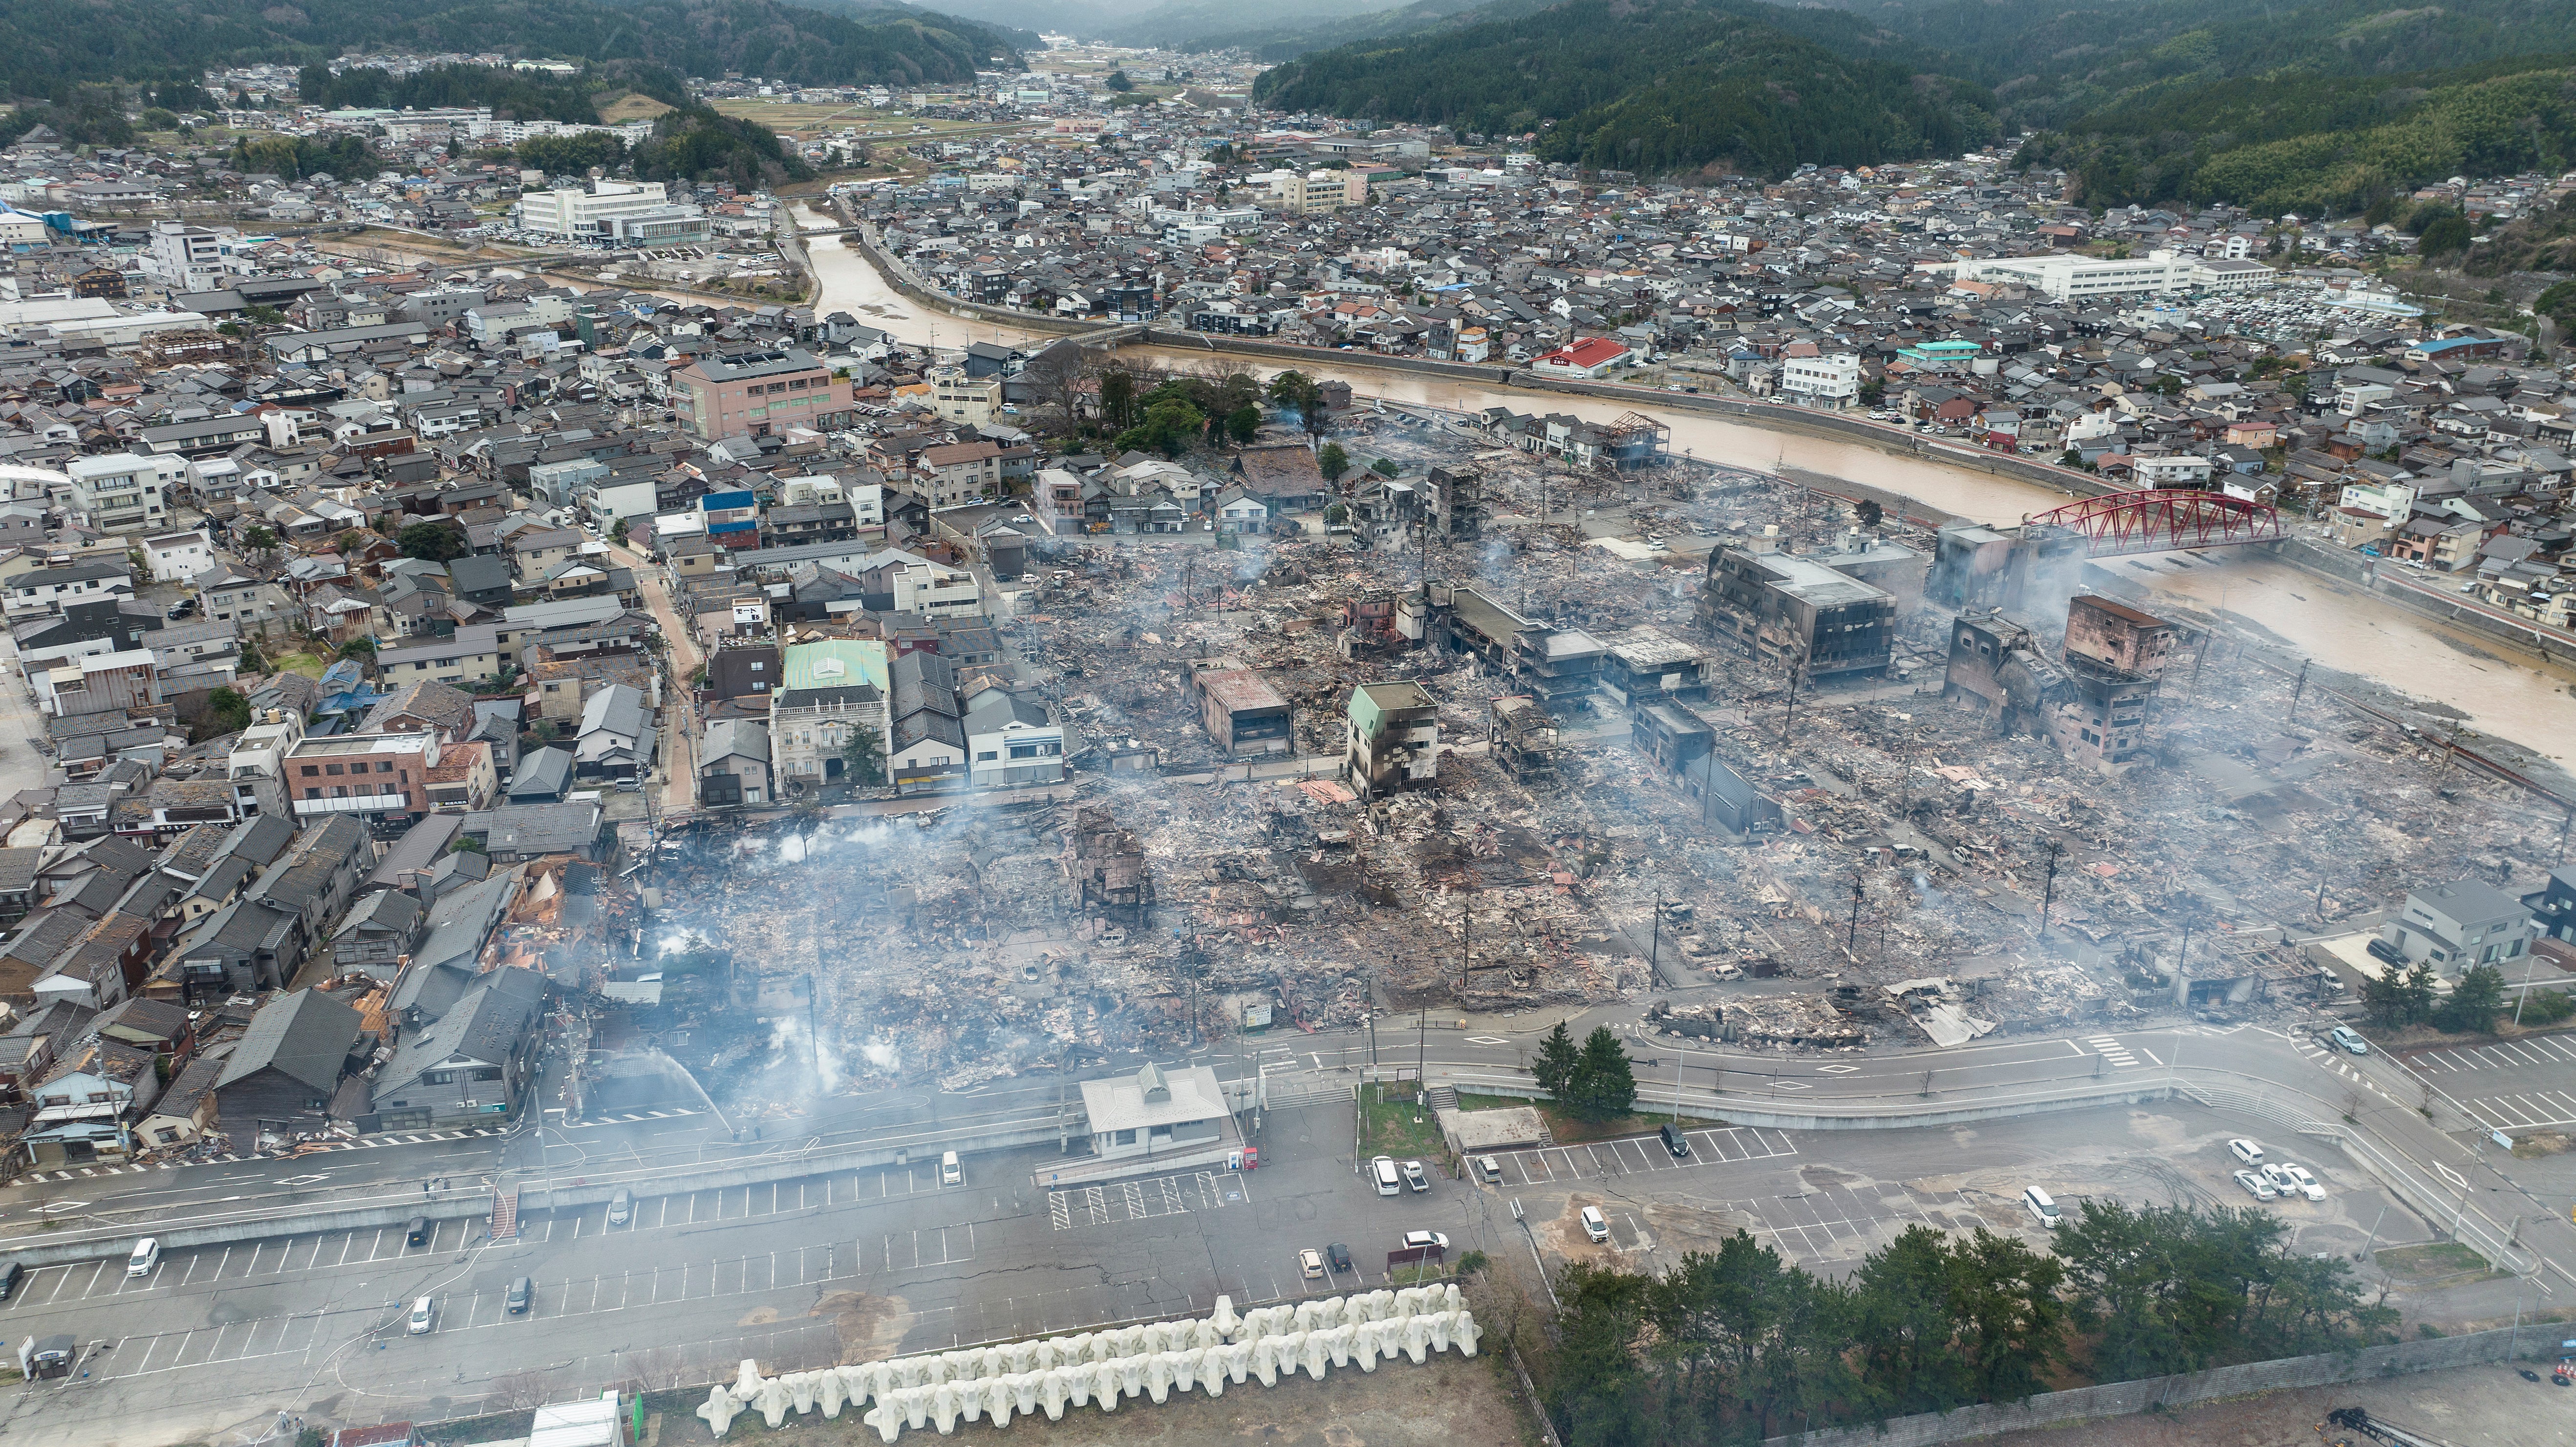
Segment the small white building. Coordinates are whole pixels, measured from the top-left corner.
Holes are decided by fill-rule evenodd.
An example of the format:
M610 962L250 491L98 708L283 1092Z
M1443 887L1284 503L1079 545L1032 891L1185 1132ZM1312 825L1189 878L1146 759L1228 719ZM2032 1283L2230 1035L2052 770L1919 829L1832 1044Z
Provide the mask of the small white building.
M212 568L216 560L209 533L200 530L151 536L143 539L142 550L150 577L156 583L188 581Z
M1064 735L1060 724L1032 724L1015 719L992 731L969 734L970 786L977 788L1009 787L1027 784L1060 782L1064 776Z
M1855 353L1839 353L1810 357L1789 357L1782 360L1776 383L1778 392L1801 401L1839 408L1854 405L1860 398L1861 376L1860 358Z
M1168 1071L1148 1062L1132 1075L1080 1083L1095 1158L1107 1159L1154 1156L1223 1148L1231 1135L1230 1113L1214 1070L1203 1065Z
M2206 488L2212 475L2213 465L2209 457L2187 456L2142 457L2134 462L2135 475L2141 487L2151 489L2189 489Z

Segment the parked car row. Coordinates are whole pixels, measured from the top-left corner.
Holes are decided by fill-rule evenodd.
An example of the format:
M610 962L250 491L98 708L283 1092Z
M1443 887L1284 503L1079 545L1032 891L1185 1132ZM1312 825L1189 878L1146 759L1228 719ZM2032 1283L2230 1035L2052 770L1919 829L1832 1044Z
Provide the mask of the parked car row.
M2236 1138L2228 1141L2228 1149L2243 1165L2231 1173L2235 1183L2260 1202L2295 1196L2311 1202L2321 1202L2327 1197L2322 1183L2304 1167L2292 1162L2268 1160L2262 1145L2250 1139Z

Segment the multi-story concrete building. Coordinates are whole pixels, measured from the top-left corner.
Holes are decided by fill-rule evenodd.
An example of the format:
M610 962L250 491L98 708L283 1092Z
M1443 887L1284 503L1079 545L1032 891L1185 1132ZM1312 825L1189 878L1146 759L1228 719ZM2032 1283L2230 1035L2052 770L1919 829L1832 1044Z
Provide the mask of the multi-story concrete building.
M434 732L301 739L286 753L285 778L293 810L300 819L313 820L344 813L382 818L427 815L436 807L427 786L445 747Z
M826 430L849 426L853 399L849 383L835 379L823 362L799 348L789 347L698 358L672 378L676 401L688 430L704 442L739 435L762 436L798 427Z
M1861 372L1859 356L1853 353L1783 357L1777 383L1778 392L1793 399L1838 408L1856 405L1860 396Z
M144 455L121 453L72 458L64 468L71 481L70 502L92 527L107 531L162 525L167 519L171 492L186 476L186 459L175 455Z
M1436 778L1440 731L1436 701L1417 683L1403 681L1355 686L1347 707L1345 774L1351 786L1367 797Z

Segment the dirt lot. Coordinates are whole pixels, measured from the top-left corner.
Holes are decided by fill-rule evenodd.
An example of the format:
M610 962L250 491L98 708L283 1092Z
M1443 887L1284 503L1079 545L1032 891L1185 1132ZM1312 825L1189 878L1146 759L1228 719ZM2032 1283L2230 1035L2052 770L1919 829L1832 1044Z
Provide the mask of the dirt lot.
M2376 1447L2369 1438L2337 1429L2322 1437L2316 1429L2330 1410L2357 1405L2393 1424L2458 1447L2565 1447L2576 1442L2576 1389L2526 1383L2505 1367L2464 1368L2196 1406L2171 1415L2127 1417L2005 1434L1982 1440L1990 1447L2262 1447L2307 1447L2356 1437L2354 1447Z
M1517 1404L1509 1368L1500 1354L1468 1359L1450 1355L1416 1366L1402 1359L1382 1364L1373 1372L1334 1370L1322 1382L1299 1376L1268 1389L1251 1380L1212 1400L1197 1392L1156 1407L1144 1398L1123 1402L1115 1413L1069 1406L1060 1422L1015 1417L1007 1431L1012 1439L1053 1447L1201 1447L1209 1443L1256 1443L1266 1447L1522 1447L1539 1439ZM857 1410L845 1410L840 1419L796 1418L772 1434L755 1414L735 1424L727 1439L795 1447L876 1444L879 1436L859 1421ZM685 1447L710 1440L703 1421L664 1415L656 1447ZM954 1438L1000 1437L990 1422L958 1425ZM899 1441L940 1441L934 1427L905 1432Z

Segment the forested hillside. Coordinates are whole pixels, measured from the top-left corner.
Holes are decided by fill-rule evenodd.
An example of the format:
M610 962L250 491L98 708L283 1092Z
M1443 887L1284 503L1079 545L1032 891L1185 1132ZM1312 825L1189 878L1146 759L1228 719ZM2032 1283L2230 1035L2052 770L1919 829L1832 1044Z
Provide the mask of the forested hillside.
M1644 172L1739 171L1776 177L1803 162L1855 165L1959 151L1992 139L1991 96L1967 82L1917 68L1912 47L1890 41L1890 59L1850 59L1758 17L1778 16L1808 27L1829 26L1857 48L1875 44L1868 31L1843 15L1701 0L1636 3L1577 0L1536 14L1316 53L1264 74L1255 92L1269 106L1377 119L1448 124L1462 131L1514 134L1538 131L1538 152L1549 159Z
M2072 170L2085 201L2101 204L2161 200L2232 202L2264 214L2356 211L2386 197L2456 174L2478 176L2565 169L2576 150L2576 56L2557 54L2440 72L2375 77L2267 76L2139 97L2085 117L2063 132L2043 134L2024 149L2025 160Z
M714 75L732 70L807 83L964 81L999 57L1015 68L1018 54L1006 36L982 25L897 6L840 14L767 0L451 0L303 0L12 0L0 9L0 80L15 95L61 98L82 81L188 79L211 65L260 60L303 63L370 48L501 53L516 56L648 61L680 74Z

